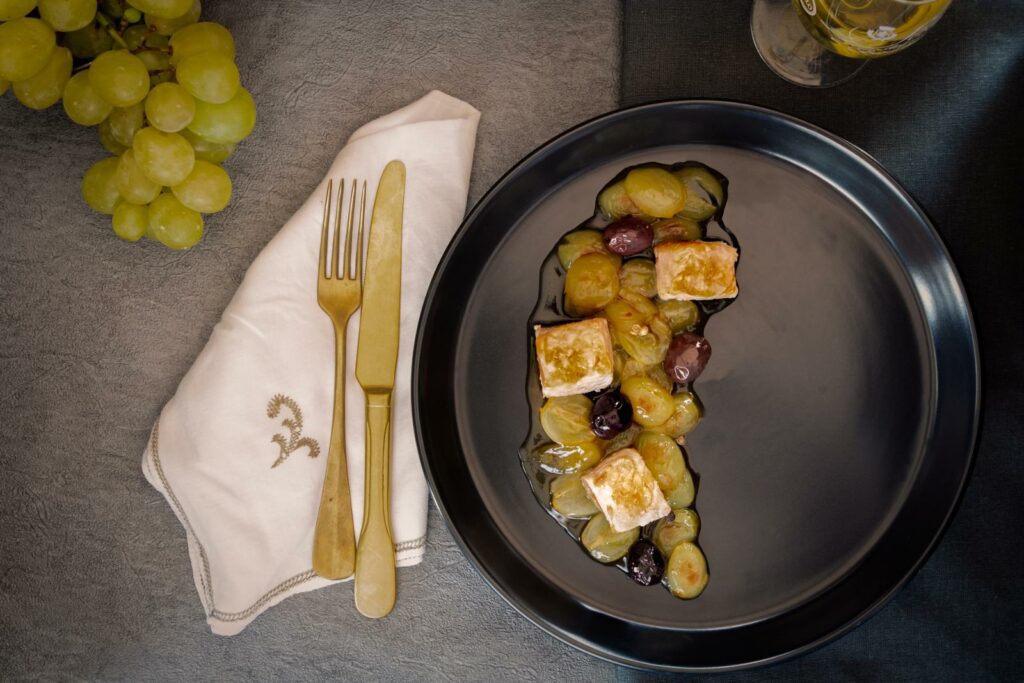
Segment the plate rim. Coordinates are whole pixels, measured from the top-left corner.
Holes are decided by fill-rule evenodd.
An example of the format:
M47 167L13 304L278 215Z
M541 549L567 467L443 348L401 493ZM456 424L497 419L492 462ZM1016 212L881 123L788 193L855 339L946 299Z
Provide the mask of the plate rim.
M840 638L864 623L888 604L917 573L935 551L959 509L975 466L982 420L982 372L979 341L973 311L961 276L942 236L927 213L891 172L863 148L820 126L775 109L736 100L709 98L671 98L618 108L587 119L556 134L525 154L496 180L466 214L447 245L434 271L418 318L411 370L413 425L420 462L433 500L455 542L474 570L508 605L534 625L571 647L607 662L639 670L691 673L740 671L775 664L807 654ZM924 551L896 583L841 626L790 650L756 660L717 666L679 666L659 664L612 654L547 621L526 604L522 604L494 577L463 537L440 496L424 441L420 397L422 348L428 314L436 297L440 275L448 265L456 248L479 213L519 170L552 145L587 128L634 112L679 106L720 107L768 116L803 129L848 152L881 176L921 220L951 271L970 335L974 397L971 416L970 444L963 473L958 482L955 497Z

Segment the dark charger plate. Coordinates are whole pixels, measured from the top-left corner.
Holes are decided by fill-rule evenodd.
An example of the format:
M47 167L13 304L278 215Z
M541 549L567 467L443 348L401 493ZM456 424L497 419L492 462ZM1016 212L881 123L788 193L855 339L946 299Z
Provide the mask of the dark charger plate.
M922 210L876 162L849 143L799 120L754 106L714 101L679 101L640 106L599 117L559 136L523 160L497 183L471 212L443 257L426 299L416 341L413 396L418 445L435 500L467 557L509 603L548 632L587 652L626 665L675 670L725 670L764 664L807 651L849 630L878 609L906 582L934 547L955 509L970 469L979 411L979 358L968 302L948 254ZM594 563L536 502L516 452L529 426L525 388L529 347L527 322L537 299L540 264L562 234L590 216L597 191L627 165L703 161L730 179L724 220L742 244L738 301L710 321L706 333L715 351L697 386L707 414L687 442L691 465L700 477L697 500L711 580L705 592L692 602L675 599L661 587L641 588L616 569Z

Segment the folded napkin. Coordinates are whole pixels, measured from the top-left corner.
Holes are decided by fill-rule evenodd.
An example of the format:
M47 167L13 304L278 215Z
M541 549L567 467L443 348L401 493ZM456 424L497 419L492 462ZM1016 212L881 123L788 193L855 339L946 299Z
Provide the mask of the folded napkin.
M368 212L382 171L388 160L401 159L407 167L400 343L392 417L391 526L399 567L420 562L426 543L427 491L414 440L410 394L412 349L420 310L433 271L465 211L479 112L465 103L435 90L414 103L357 129L336 158L323 182L257 257L201 353L161 413L142 459L143 475L165 497L185 529L195 583L213 633L234 636L264 610L291 595L335 583L318 577L311 569L312 544L330 438L334 377L334 328L316 301L316 272L327 178L358 178L368 180ZM355 529L361 528L364 484L364 397L354 375L359 313L349 322L346 430L348 462Z

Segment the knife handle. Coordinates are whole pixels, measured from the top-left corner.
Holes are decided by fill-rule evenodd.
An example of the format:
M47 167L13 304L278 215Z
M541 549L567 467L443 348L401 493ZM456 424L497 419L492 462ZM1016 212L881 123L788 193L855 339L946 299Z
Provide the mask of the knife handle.
M356 559L354 596L357 610L365 616L375 618L386 616L394 607L396 592L395 553L389 523L389 463L391 451L391 391L383 392L366 392L366 463L363 525L359 537Z

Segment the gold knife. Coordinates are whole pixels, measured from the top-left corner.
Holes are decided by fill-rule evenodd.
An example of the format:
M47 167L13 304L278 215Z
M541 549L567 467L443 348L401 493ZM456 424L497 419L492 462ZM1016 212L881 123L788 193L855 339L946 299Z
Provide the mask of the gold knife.
M371 221L357 353L356 376L366 396L366 445L364 517L357 547L354 590L356 607L365 616L377 618L387 615L393 608L396 594L395 555L389 521L389 464L391 452L391 402L398 356L402 260L402 234L405 182L405 166L400 160L387 163L378 185Z

